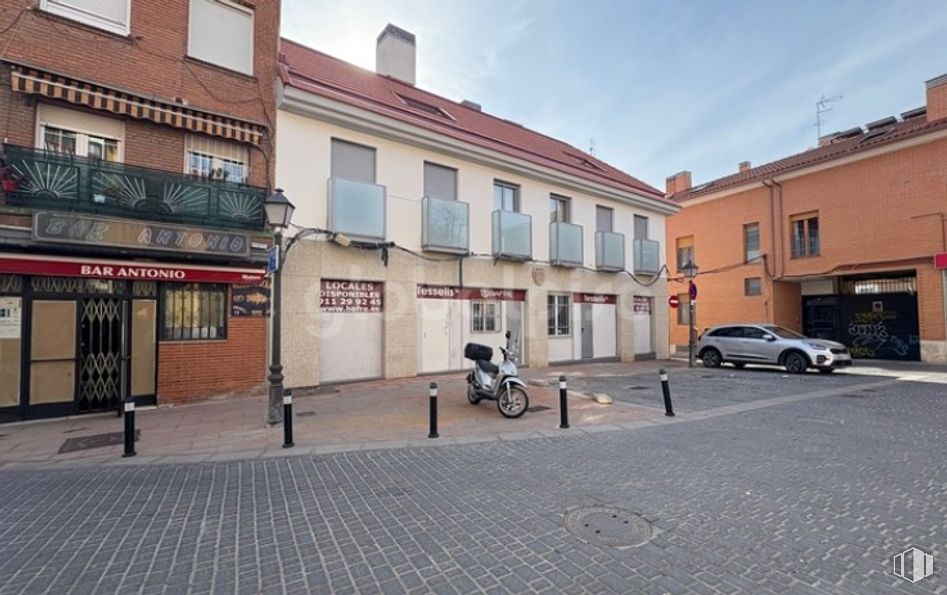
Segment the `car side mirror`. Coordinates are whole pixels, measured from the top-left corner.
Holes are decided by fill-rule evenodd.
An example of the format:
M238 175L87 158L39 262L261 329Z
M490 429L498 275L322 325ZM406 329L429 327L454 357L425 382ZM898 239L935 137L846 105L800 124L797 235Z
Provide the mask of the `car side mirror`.
M776 337L772 335L766 335L765 340L771 342L776 341Z

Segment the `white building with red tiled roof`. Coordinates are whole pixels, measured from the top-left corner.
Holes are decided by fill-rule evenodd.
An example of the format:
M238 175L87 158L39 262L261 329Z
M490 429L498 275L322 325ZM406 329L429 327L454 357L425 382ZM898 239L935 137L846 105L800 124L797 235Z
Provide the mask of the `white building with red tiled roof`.
M664 219L680 209L659 190L570 145L485 112L471 101L454 102L415 87L414 35L389 25L377 39L377 73L366 70L288 40L281 41L276 181L296 207L295 225L320 231L303 233L287 258L284 273L284 359L288 387L375 377L400 377L466 368L462 350L467 342L501 346L506 330L513 334L521 363L536 366L561 361L665 357L668 351Z

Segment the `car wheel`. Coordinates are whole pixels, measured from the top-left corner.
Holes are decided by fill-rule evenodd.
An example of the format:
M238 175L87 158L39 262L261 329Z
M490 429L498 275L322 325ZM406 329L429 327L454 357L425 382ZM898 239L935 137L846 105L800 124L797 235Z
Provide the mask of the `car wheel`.
M822 374L830 374L834 372L834 368L820 368L819 371Z
M744 368L746 364L741 362L734 362L733 364L735 368L739 369L743 369Z
M785 356L783 362L786 371L792 374L801 374L805 372L807 367L806 357L801 354L796 352L791 352Z
M721 366L722 362L722 356L718 350L710 348L703 352L701 357L704 367L711 368L717 368Z

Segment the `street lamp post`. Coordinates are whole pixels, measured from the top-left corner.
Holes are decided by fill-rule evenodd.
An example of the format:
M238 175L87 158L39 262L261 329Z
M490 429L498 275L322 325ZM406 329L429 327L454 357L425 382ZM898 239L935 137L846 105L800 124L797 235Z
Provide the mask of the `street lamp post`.
M688 348L688 364L690 368L694 368L695 362L696 330L695 311L695 294L693 282L699 271L699 267L691 260L690 260L682 267L682 271L688 282L688 323L689 327Z
M264 205L267 222L275 234L275 244L278 256L277 265L272 275L272 294L271 315L272 319L271 362L269 368L269 391L266 424L273 425L283 422L282 401L284 391L281 358L281 280L283 241L283 233L290 225L294 209L293 205L284 195L282 189L276 189L274 193L264 201Z

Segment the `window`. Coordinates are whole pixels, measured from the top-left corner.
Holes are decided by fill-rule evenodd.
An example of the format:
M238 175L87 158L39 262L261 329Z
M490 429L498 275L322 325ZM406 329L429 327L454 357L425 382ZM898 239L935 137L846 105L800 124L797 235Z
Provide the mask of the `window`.
M613 232L613 217L614 213L613 209L606 207L596 206L596 230L604 232Z
M695 258L694 239L692 235L684 238L677 238L676 242L677 262L677 270L681 271L688 262L696 263Z
M494 181L494 210L501 210L519 212L519 186L499 181Z
M764 340L769 334L759 328L755 327L743 327L743 337L747 339Z
M375 183L375 149L361 145L337 139L331 139L331 176L351 181L373 184Z
M162 285L162 331L161 336L163 340L181 340L222 339L226 338L226 315L227 285L190 283L182 284L175 283Z
M644 240L648 239L648 218L640 215L634 215L634 239L639 239Z
M55 14L121 35L129 34L130 0L40 0L40 8L51 13Z
M794 258L818 256L820 252L819 225L818 217L816 213L798 215L791 217L791 231L792 235L791 256Z
M230 0L191 0L188 39L188 56L248 75L253 75L253 56L254 14L252 9Z
M762 294L761 277L744 278L744 292L745 296L758 296Z
M453 168L443 166L432 163L424 162L424 196L428 196L448 200L457 200L457 170Z
M471 303L472 332L477 333L499 332L500 328L500 304L497 302L478 302L476 301Z
M186 173L212 179L238 183L247 183L249 178L248 151L245 146L236 143L195 135L186 135Z
M549 199L550 211L550 222L570 222L571 215L570 208L570 198L551 194Z
M677 312L677 325L689 325L689 309L688 304L689 296L685 292L684 294L678 294L679 306L676 308Z
M751 223L743 226L744 234L744 252L745 262L750 262L760 258L760 232L758 223Z
M547 313L548 335L553 337L564 336L569 336L571 333L571 297L567 295L556 294L547 296Z
M420 111L443 118L454 119L446 111L438 107L413 98L402 95L399 93L394 93L405 105L414 109Z
M717 337L730 338L743 338L744 335L742 327L725 327L714 330L709 336Z
M118 140L86 134L47 125L42 125L42 148L52 152L74 155L115 162L120 161Z

